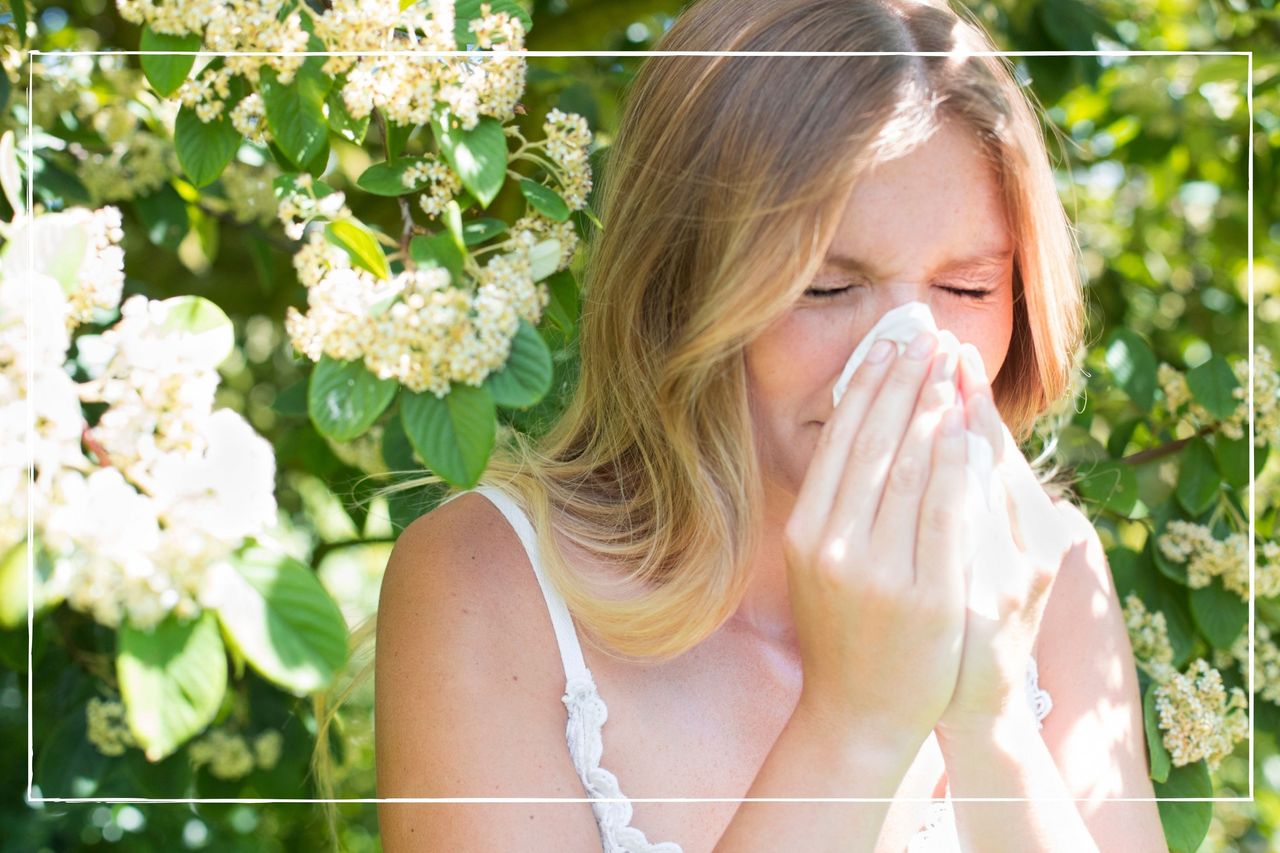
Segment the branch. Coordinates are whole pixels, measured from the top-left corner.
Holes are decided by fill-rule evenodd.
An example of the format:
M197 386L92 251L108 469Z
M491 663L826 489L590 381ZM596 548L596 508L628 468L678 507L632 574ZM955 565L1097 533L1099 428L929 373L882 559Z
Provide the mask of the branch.
M1120 459L1120 462L1135 466L1176 453L1181 450L1184 446L1196 438L1205 436L1215 431L1215 427L1211 425L1203 427L1193 435L1153 448L1147 449Z
M396 541L396 537L374 537L376 538L344 540L335 542L322 542L317 545L311 557L311 562L313 566L318 568L326 557L333 552L344 548L378 544L392 544Z

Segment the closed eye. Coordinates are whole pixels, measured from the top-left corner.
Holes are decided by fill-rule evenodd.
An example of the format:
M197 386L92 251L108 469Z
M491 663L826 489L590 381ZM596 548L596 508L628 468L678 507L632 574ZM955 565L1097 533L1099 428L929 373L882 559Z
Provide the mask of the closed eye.
M939 289L960 297L975 300L981 300L993 293L995 289L969 289L940 286ZM819 298L831 298L865 285L849 285L841 288L829 289L817 289L811 288L804 291L804 295Z

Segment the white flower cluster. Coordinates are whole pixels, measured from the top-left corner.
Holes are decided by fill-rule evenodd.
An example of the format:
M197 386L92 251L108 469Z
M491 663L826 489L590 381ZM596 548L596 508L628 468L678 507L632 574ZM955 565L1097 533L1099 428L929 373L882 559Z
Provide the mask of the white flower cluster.
M572 210L579 210L584 207L592 185L587 151L592 139L586 120L583 116L553 109L548 112L543 125L545 140L539 144L559 167L560 193Z
M283 737L279 731L271 730L263 731L250 742L241 734L231 732L223 728L214 728L188 745L188 752L193 765L197 769L206 765L212 775L225 780L241 779L256 768L269 769L275 766L279 759L283 744Z
M433 157L425 157L423 161L415 164L405 171L402 180L403 186L410 187L424 180L429 180L427 191L419 196L419 206L429 217L434 218L443 213L449 201L453 200L462 189L461 179L444 163Z
M1164 744L1169 751L1173 765L1180 766L1206 758L1211 770L1216 770L1221 760L1232 752L1235 743L1248 735L1249 725L1246 696L1240 688L1232 687L1229 699L1219 672L1202 659L1196 659L1189 668L1187 674L1173 672L1167 681L1157 686L1155 703Z
M1201 588L1209 584L1214 576L1221 576L1224 587L1247 599L1249 594L1249 575L1250 571L1247 533L1232 533L1224 540L1216 539L1208 526L1176 519L1168 522L1157 540L1157 546L1163 556L1174 562L1187 564L1188 585L1192 588ZM1261 546L1255 580L1255 595L1267 597L1280 593L1280 543L1265 541Z
M1164 394L1167 407L1171 413L1180 414L1194 429L1217 424L1224 435L1235 440L1243 438L1247 430L1249 413L1248 402L1249 364L1247 359L1239 359L1230 365L1239 385L1233 390L1233 395L1239 402L1233 412L1220 422L1193 398L1184 373L1163 362L1157 367L1157 380ZM1270 351L1266 346L1256 345L1254 351L1254 381L1253 386L1255 429L1254 443L1257 447L1280 443L1280 375L1277 371Z
M178 97L205 122L221 116L230 93L230 77L241 75L257 88L261 67L271 66L287 86L306 57L308 38L301 15L308 15L315 35L329 50L355 53L327 58L323 72L341 80L341 95L349 112L358 119L369 115L374 106L400 125L428 124L434 106L443 103L460 126L471 130L483 113L504 122L513 117L518 94L524 87L526 61L511 52L523 49L524 31L519 19L504 12L491 13L488 3L481 6L482 16L470 23L478 46L494 51L479 62L450 57L418 56L410 51L467 49L454 43L454 0L428 0L401 8L400 0L336 0L320 13L301 3L284 17L285 0L116 0L122 18L165 34L201 34L204 49L215 52L230 51L295 52L298 56L226 56L221 66L206 69L184 82ZM405 51L404 57L359 56L377 51Z
M1149 612L1140 598L1132 592L1125 597L1124 616L1127 630L1137 664L1157 682L1165 682L1172 673L1173 650L1168 637L1165 615L1160 611Z
M1266 623L1259 620L1255 622L1253 681L1253 693L1260 693L1264 699L1280 705L1280 649L1276 642L1277 637ZM1229 651L1230 657L1241 666L1242 671L1246 670L1248 663L1248 634L1245 630L1236 640Z
M54 567L39 595L42 602L63 601L113 628L126 619L138 628L153 625L171 612L192 616L212 589L213 569L248 537L275 523L274 452L237 413L211 409L218 378L215 367L231 348L231 329L225 322L200 335L188 330L183 312L195 303L153 302L135 295L121 306L121 321L101 335L78 338L81 365L94 364L89 381L75 383L66 367L71 329L95 309L115 308L121 293L123 261L118 210L106 208L24 217L5 229L9 237L0 257L0 492L18 511L1 515L0 546L10 547L25 538L27 399L35 408L36 532ZM82 401L107 404L91 429L81 410ZM25 337L28 319L37 327L34 339ZM34 271L25 269L29 251L35 257ZM30 389L25 382L28 367L36 377Z
M1238 710L1247 708L1244 692L1234 687L1228 702L1220 672L1202 659L1195 660L1184 675L1171 665L1174 658L1164 615L1161 611L1149 612L1139 597L1131 592L1125 598L1124 617L1135 658L1140 668L1156 682L1156 705L1163 742L1170 753L1173 765L1180 766L1206 757L1213 768L1248 732L1248 717Z
M145 196L159 188L177 171L179 166L176 154L170 143L150 133L139 132L129 134L122 139L112 143L107 153L88 151L78 144L72 143L68 148L79 161L78 175L95 204L111 201L126 200Z
M86 708L87 738L100 753L112 757L122 755L126 748L139 745L126 723L124 706L119 700L105 700L90 696Z
M351 212L345 205L345 194L336 190L320 198L315 195L311 175L304 172L296 180L296 185L302 192L285 192L277 205L277 215L284 226L285 233L290 239L301 240L308 223L315 219L338 220L351 217Z
M476 290L451 286L448 271L437 268L409 269L382 281L364 270L352 268L346 253L328 243L320 232L312 232L307 243L293 258L300 280L308 289L308 313L289 308L284 324L295 348L316 361L324 354L339 360L362 359L369 370L382 379L394 378L415 392L430 391L443 398L453 381L478 386L490 372L504 366L520 316L536 325L551 295L545 286L534 282L528 252L536 238L529 231L511 254L494 257L482 268Z

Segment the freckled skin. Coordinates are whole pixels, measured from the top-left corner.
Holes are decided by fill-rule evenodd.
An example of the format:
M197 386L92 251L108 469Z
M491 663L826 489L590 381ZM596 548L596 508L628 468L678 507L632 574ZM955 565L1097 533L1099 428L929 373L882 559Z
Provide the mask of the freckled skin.
M874 277L825 266L808 287L826 290L855 285L852 291L828 297L802 296L793 308L747 347L746 356L752 411L767 477L786 499L795 500L821 427L811 422L827 420L832 410L831 390L853 349L879 318L894 307L916 299L929 305L939 328L949 329L962 342L971 342L982 355L988 375L994 379L1007 354L1013 326L1013 259L964 272L940 273L945 264L987 249L1013 246L994 170L981 156L976 139L966 130L944 124L928 141L904 157L876 166L852 191L827 256L848 255L867 262L877 273ZM942 290L943 286L995 291L979 302Z

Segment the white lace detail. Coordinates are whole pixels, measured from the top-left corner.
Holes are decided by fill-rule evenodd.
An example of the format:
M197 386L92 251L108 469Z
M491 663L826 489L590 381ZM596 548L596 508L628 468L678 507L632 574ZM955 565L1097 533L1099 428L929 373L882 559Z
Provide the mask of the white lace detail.
M960 848L953 807L950 798L949 781L946 787L946 800L932 800L926 807L922 821L922 826L909 841L907 853L959 853ZM1034 656L1028 658L1026 686L1028 702L1034 713L1038 730L1043 728L1042 721L1052 709L1052 700L1050 694L1038 685L1038 667Z
M566 690L562 698L568 712L566 734L570 756L587 792L601 835L603 853L683 853L681 846L673 842L650 843L642 831L630 825L634 805L622 795L616 775L600 766L603 749L602 729L608 715L607 707L599 695L590 670L586 667L571 616L562 598L543 574L536 546L536 533L518 503L504 492L490 486L480 486L474 490L487 496L510 522L524 546L546 601L566 675ZM596 797L614 798L618 801L600 801Z
M568 710L567 738L570 754L590 797L623 798L616 775L600 766L603 748L602 729L608 714L606 705L599 695L590 674L570 679L562 700ZM593 800L591 804L600 828L605 853L683 853L682 848L674 842L650 843L642 831L630 825L634 808L629 800L621 799L617 801Z

